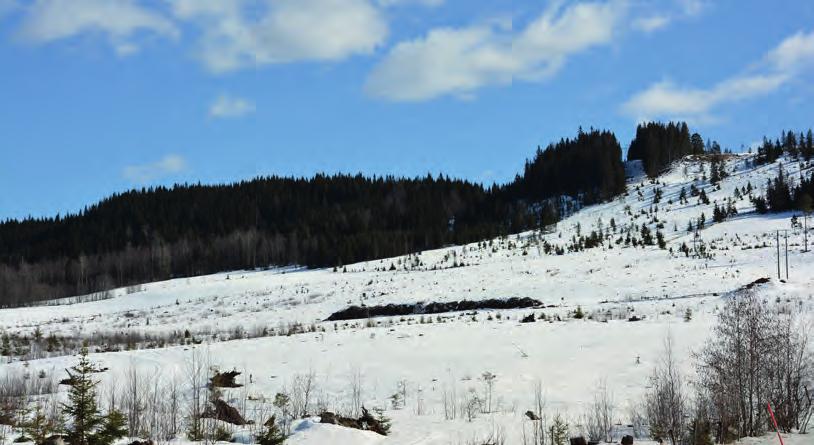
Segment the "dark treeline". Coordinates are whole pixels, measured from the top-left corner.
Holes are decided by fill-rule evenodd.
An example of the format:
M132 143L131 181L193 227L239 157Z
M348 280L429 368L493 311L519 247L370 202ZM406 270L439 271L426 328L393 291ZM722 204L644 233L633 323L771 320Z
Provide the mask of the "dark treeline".
M431 177L411 179L377 178L343 175L320 175L307 179L269 177L227 185L179 185L130 191L110 197L74 216L4 222L0 227L0 292L4 306L33 300L88 293L136 283L236 269L295 264L318 267L398 255L453 243L466 243L533 227L535 218L522 202L507 199L497 188L487 188L465 181Z
M563 140L539 151L515 180L507 185L486 187L479 184L443 177L404 178L343 175L317 175L311 178L266 177L227 185L181 185L134 190L112 196L74 215L7 221L0 225L0 306L14 306L55 298L92 293L145 282L238 269L292 265L331 267L358 261L389 257L454 244L468 243L557 222L560 210L550 202L565 195L584 205L610 199L625 190L621 146L610 131L580 131L576 138ZM653 131L687 133L685 124L647 125Z
M702 137L697 133L690 134L686 123L672 123L665 124L652 122L637 126L636 136L631 143L627 154L628 160L641 160L648 176L655 177L674 161L693 154L703 154L706 150ZM720 152L720 148L717 143L710 143L709 152Z
M812 197L814 197L814 173L802 174L796 184L792 184L780 165L779 167L778 176L772 180L767 181L766 195L753 198L753 202L758 213L779 212L798 210L809 213L813 210Z
M764 137L762 144L758 147L757 152L756 162L760 164L771 163L778 159L782 155L786 154L792 157L801 157L807 161L814 155L814 135L811 129L806 132L797 134L792 131L786 131L782 132L781 137L773 141Z
M772 180L767 181L765 195L752 198L757 213L780 212L799 210L809 214L814 206L811 201L814 196L814 172L802 173L796 181L785 173L782 165L778 165L778 175ZM806 133L800 132L799 135L791 131L784 131L779 139L774 141L764 138L762 145L758 147L755 163L760 164L770 163L785 155L792 159L800 159L806 162L810 161L814 152L814 134L810 128Z
M621 146L612 132L593 130L587 133L580 130L577 137L573 139L565 139L550 145L544 150L538 148L534 159L526 162L523 176L518 176L513 184L508 187L511 193L533 202L539 202L558 196L568 196L579 197L583 204L591 204L607 200L625 191L625 177Z

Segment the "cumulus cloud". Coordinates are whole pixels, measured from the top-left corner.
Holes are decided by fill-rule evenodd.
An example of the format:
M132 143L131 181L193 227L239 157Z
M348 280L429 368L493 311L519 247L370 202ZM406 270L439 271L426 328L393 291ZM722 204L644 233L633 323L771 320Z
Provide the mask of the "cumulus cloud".
M154 163L127 166L123 169L122 176L126 179L134 183L143 184L174 174L182 172L187 169L187 162L182 156L171 154Z
M209 116L216 119L223 118L234 118L241 117L254 112L255 110L255 105L251 102L242 98L233 96L226 94L222 94L210 105L209 112Z
M26 7L26 12L19 33L23 39L36 43L46 43L62 39L74 37L86 33L98 33L106 35L115 49L121 54L128 54L133 52L136 46L130 40L136 32L150 32L160 35L174 38L180 33L173 23L158 13L141 7L131 0L36 0Z
M540 81L553 75L563 66L569 57L594 47L611 43L619 23L626 10L624 1L612 1L603 3L579 3L563 7L559 1L520 31L495 24L476 25L464 28L440 28L431 30L423 38L398 43L373 71L366 82L366 90L373 96L396 101L422 101L446 95L469 97L481 87L509 84L515 80Z
M388 26L379 9L368 0L290 0L240 1L228 2L217 0L177 0L172 3L175 17L194 23L200 28L201 36L197 51L199 58L212 72L226 72L248 67L269 64L303 61L327 61L343 59L356 54L369 54L383 43L388 33ZM251 14L246 13L246 8L251 9Z
M708 88L700 88L680 86L670 81L657 82L632 97L622 105L622 112L640 121L662 118L679 119L697 122L713 122L718 119L712 113L716 107L723 105L770 94L800 74L804 68L814 63L814 32L807 34L800 32L786 39L769 52L754 72L730 77Z

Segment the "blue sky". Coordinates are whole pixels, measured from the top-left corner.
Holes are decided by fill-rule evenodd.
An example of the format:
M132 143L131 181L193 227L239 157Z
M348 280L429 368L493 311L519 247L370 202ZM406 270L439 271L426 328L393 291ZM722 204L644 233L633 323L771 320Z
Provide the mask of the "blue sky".
M579 126L612 129L626 148L639 120L684 119L705 136L735 150L787 128L801 129L814 126L814 1L599 0L595 1L465 0L0 0L0 219L70 213L116 191L156 184L233 181L261 175L308 175L322 171L415 176L438 172L488 183L512 179L537 146L574 134Z

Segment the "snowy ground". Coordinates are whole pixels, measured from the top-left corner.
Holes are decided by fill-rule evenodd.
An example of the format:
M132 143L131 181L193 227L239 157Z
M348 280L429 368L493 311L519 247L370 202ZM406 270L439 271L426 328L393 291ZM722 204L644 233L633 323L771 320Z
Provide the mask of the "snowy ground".
M619 423L629 423L629 408L639 402L666 335L673 337L686 374L693 375L692 351L698 349L708 334L724 294L762 277L774 278L759 291L810 316L814 311L814 252L802 252L803 232L790 226L791 214L755 216L747 198L736 201L740 215L717 225L712 223L712 208L749 184L760 194L777 172L777 164L754 169L748 166L748 157L735 157L727 163L730 174L717 190L700 179L699 164L689 160L659 178L657 184L641 176L630 180L627 195L609 203L586 208L561 222L555 232L542 236L550 243L565 246L575 234L601 229L615 240L627 225L647 223L655 235L659 222L672 253L654 247L601 247L560 256L544 253L530 232L487 244L451 247L399 258L348 265L346 273L329 270L280 270L236 272L147 284L140 292L129 294L120 289L112 300L51 307L34 307L0 311L0 330L30 334L37 326L45 333L84 335L120 332L178 333L188 330L206 339L198 348L220 369L241 369L246 387L228 394L232 398L270 399L299 375L314 373L320 400L328 407L341 410L348 402L354 376L361 377L365 406L387 408L394 425L388 438L304 420L287 444L458 445L497 429L505 432L508 444L519 444L525 411L532 408L535 383L541 382L548 410L576 420L601 380L614 392ZM420 318L383 320L375 327L320 322L333 312L351 305L463 300L531 296L552 307L533 310L484 311L420 323ZM110 386L132 365L164 377L182 373L193 347L177 346L169 348L94 354L93 359L112 369L103 377ZM496 374L494 411L469 422L460 415L454 420L445 420L443 404L446 395L458 401L471 391L482 392L484 372ZM235 327L249 333L293 323L315 324L320 332L215 342L210 334L218 334L219 340L235 337ZM693 247L693 236L685 227L704 212L708 224L699 235L714 257L705 259L686 257L677 250L683 242ZM789 229L789 280L777 281L775 230ZM74 363L74 357L62 356L5 365L6 369L58 371ZM388 398L406 383L408 395L404 409L393 410ZM531 312L563 320L521 324L519 319ZM711 202L705 206L689 195L691 183L705 190ZM791 436L787 445L814 444L811 438ZM784 167L791 178L798 176L800 165L789 161ZM578 305L590 317L580 320L569 318ZM653 192L661 187L663 196L654 213ZM681 188L687 191L689 204L677 202ZM626 321L631 314L645 319L639 322ZM748 445L774 443L768 438ZM688 308L693 316L684 320Z

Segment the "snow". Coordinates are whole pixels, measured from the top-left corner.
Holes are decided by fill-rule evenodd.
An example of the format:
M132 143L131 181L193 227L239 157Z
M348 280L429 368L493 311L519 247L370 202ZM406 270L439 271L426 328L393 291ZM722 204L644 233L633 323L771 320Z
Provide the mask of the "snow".
M306 419L299 424L291 438L285 443L292 445L303 444L344 444L367 445L377 445L385 443L386 438L375 433L350 429L334 425L316 423L311 419Z
M495 430L505 431L508 444L519 444L525 411L532 408L535 383L542 382L547 410L576 420L601 380L613 391L619 420L626 423L628 408L639 402L667 334L673 337L685 374L693 376L691 353L705 341L725 294L764 276L774 279L759 289L767 299L780 299L809 318L814 310L814 252L802 252L802 230L790 228L791 214L755 215L747 198L736 202L740 215L717 225L712 223L713 202L721 203L749 183L761 194L768 179L776 176L777 164L751 168L748 156L734 156L726 163L731 175L721 182L719 191L699 179L699 163L689 158L658 178L658 184L643 176L640 165L629 165L628 194L610 202L586 208L559 223L556 231L542 236L551 244L566 245L574 234L609 229L612 217L618 227L653 219L640 213L651 209L655 188L663 188L657 215L673 255L654 246L599 248L559 256L546 254L532 242L532 232L513 235L482 249L477 244L444 248L404 257L347 265L347 273L322 270L282 269L232 272L146 284L140 292L115 291L112 299L97 302L0 310L0 330L30 334L37 326L45 333L84 335L121 332L164 334L192 331L206 340L197 347L222 369L237 368L253 381L226 396L237 398L246 393L271 399L298 375L314 372L321 398L340 409L348 404L352 374L362 375L364 406L386 408L394 423L390 437L302 420L287 444L420 445L464 444ZM427 317L383 318L375 327L365 327L365 321L333 324L321 322L333 312L354 304L372 305L528 296L545 302L546 309L497 311ZM114 385L131 365L165 378L182 373L193 346L92 354L93 360L112 369L101 377L106 385ZM496 413L479 415L474 421L444 419L443 396L484 390L480 376L487 371L496 375ZM717 246L711 259L687 258L676 251L682 242L692 246L692 234L686 231L687 222L703 212L708 220L700 238ZM219 341L232 336L236 326L253 333L268 328L283 330L293 322L324 328L324 332ZM789 280L776 281L775 230L789 229ZM6 369L61 371L76 360L65 355L5 365ZM680 189L703 185L712 203L704 206L688 195L689 204L678 204ZM402 381L407 383L409 395L404 409L392 409L388 400ZM519 319L531 312L567 320L520 324ZM796 178L802 168L795 162L784 163L789 178ZM811 444L810 438L791 435L786 445ZM582 320L566 319L579 305L588 316ZM770 437L745 441L749 445L773 444ZM639 322L627 322L630 314L645 318ZM692 311L692 321L684 321L685 310ZM404 269L419 259L423 266ZM387 271L392 263L400 270Z

